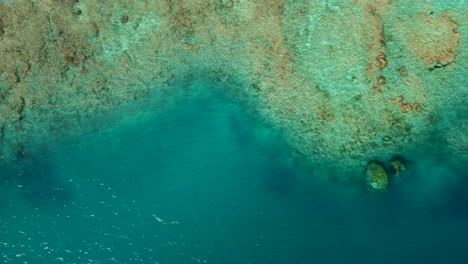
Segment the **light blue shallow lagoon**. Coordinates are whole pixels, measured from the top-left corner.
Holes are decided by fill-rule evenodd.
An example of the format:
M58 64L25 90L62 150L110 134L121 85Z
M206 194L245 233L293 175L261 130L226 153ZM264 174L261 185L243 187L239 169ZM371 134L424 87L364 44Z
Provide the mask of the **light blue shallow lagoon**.
M368 193L364 188L326 181L318 167L309 169L292 162L286 145L280 135L265 125L241 104L211 85L201 82L179 90L165 100L156 100L124 107L89 123L95 128L75 132L75 136L19 156L16 163L3 165L0 188L0 263L329 263L426 263L468 263L468 199L466 180L459 179L461 175L444 163L426 158L414 161L408 169L408 178L391 185L388 192L381 194Z

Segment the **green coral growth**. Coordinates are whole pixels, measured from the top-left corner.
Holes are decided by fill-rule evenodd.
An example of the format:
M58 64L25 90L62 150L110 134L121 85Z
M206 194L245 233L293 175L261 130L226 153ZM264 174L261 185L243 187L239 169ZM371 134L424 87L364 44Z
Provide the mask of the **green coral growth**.
M386 172L383 166L375 162L372 162L368 164L366 171L366 178L368 186L371 190L378 191L384 190L387 188L388 184L388 177Z

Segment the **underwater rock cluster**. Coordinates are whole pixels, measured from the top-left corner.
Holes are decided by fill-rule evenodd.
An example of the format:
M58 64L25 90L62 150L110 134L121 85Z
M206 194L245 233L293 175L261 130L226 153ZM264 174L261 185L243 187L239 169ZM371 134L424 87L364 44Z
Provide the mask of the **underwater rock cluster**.
M369 163L366 169L366 179L369 186L371 190L381 191L386 189L388 185L388 176L383 166L375 162L370 162L372 163Z
M373 160L368 163L364 173L365 181L367 185L367 189L372 192L380 192L389 189L389 184L393 183L392 185L398 184L403 182L403 180L408 180L406 179L411 177L405 172L407 168L408 162L407 160L400 156L393 156L389 162L385 162L377 161Z
M6 160L13 158L18 148L38 144L74 129L88 117L127 102L142 99L154 94L167 95L176 81L201 78L227 87L253 103L248 103L267 121L285 131L285 137L301 158L338 172L342 181L362 179L362 170L371 159L385 160L397 153L415 153L420 146L432 145L435 151L446 156L458 166L467 165L466 146L466 118L468 9L464 1L423 0L419 1L387 0L304 0L292 1L246 0L116 1L42 0L0 4L0 154ZM382 177L377 186L385 185Z

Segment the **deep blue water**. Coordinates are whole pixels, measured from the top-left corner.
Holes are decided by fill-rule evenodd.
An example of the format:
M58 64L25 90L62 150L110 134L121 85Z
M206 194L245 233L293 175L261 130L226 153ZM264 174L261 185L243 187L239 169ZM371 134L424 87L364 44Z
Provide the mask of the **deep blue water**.
M321 173L317 167L313 173L293 166L289 161L287 148L278 135L263 125L237 102L200 83L173 94L169 99L121 109L108 117L108 121L95 121L97 128L75 132L79 135L25 154L14 163L2 165L0 189L0 263L361 263L468 263L468 186L452 168L428 158L412 164L408 172L408 179L393 185L387 193L378 195L367 193L358 186L337 185L325 180L307 177Z

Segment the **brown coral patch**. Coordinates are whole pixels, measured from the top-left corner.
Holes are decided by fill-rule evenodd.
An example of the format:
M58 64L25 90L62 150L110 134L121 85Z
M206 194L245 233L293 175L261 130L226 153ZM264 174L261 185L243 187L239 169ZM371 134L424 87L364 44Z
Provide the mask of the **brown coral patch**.
M373 86L372 91L372 92L377 93L379 93L383 91L382 88L382 86L386 84L386 80L384 76L379 76L377 79L376 85Z
M416 18L419 20L415 21L423 30L412 30L412 34L409 40L409 48L413 54L415 54L426 66L433 66L437 64L446 65L453 61L454 58L459 45L460 34L457 32L458 24L453 21L448 15L444 15L434 18L427 14L424 14Z
M387 60L385 56L386 51L385 34L385 30L383 22L383 17L385 16L389 6L391 4L391 0L386 0L366 1L360 0L358 4L365 6L364 11L365 27L368 31L366 37L367 41L366 45L368 53L367 78L370 80L374 79L388 64Z
M400 104L403 103L404 99L404 97L402 96L398 96L398 97L392 99L389 101L396 104Z
M388 64L388 63L386 59L384 54L381 54L376 57L378 58L376 58L379 65L380 70L381 69L385 68Z
M377 80L377 85L382 85L386 84L386 80L385 77L381 76L379 76Z
M381 93L383 91L381 86L377 85L376 85L372 87L372 92L375 93Z
M404 113L408 113L413 111L414 110L418 112L420 112L422 109L419 103L405 103L404 100L405 100L403 96L398 96L398 97L391 99L390 100L391 103L398 104L400 107L400 111Z

